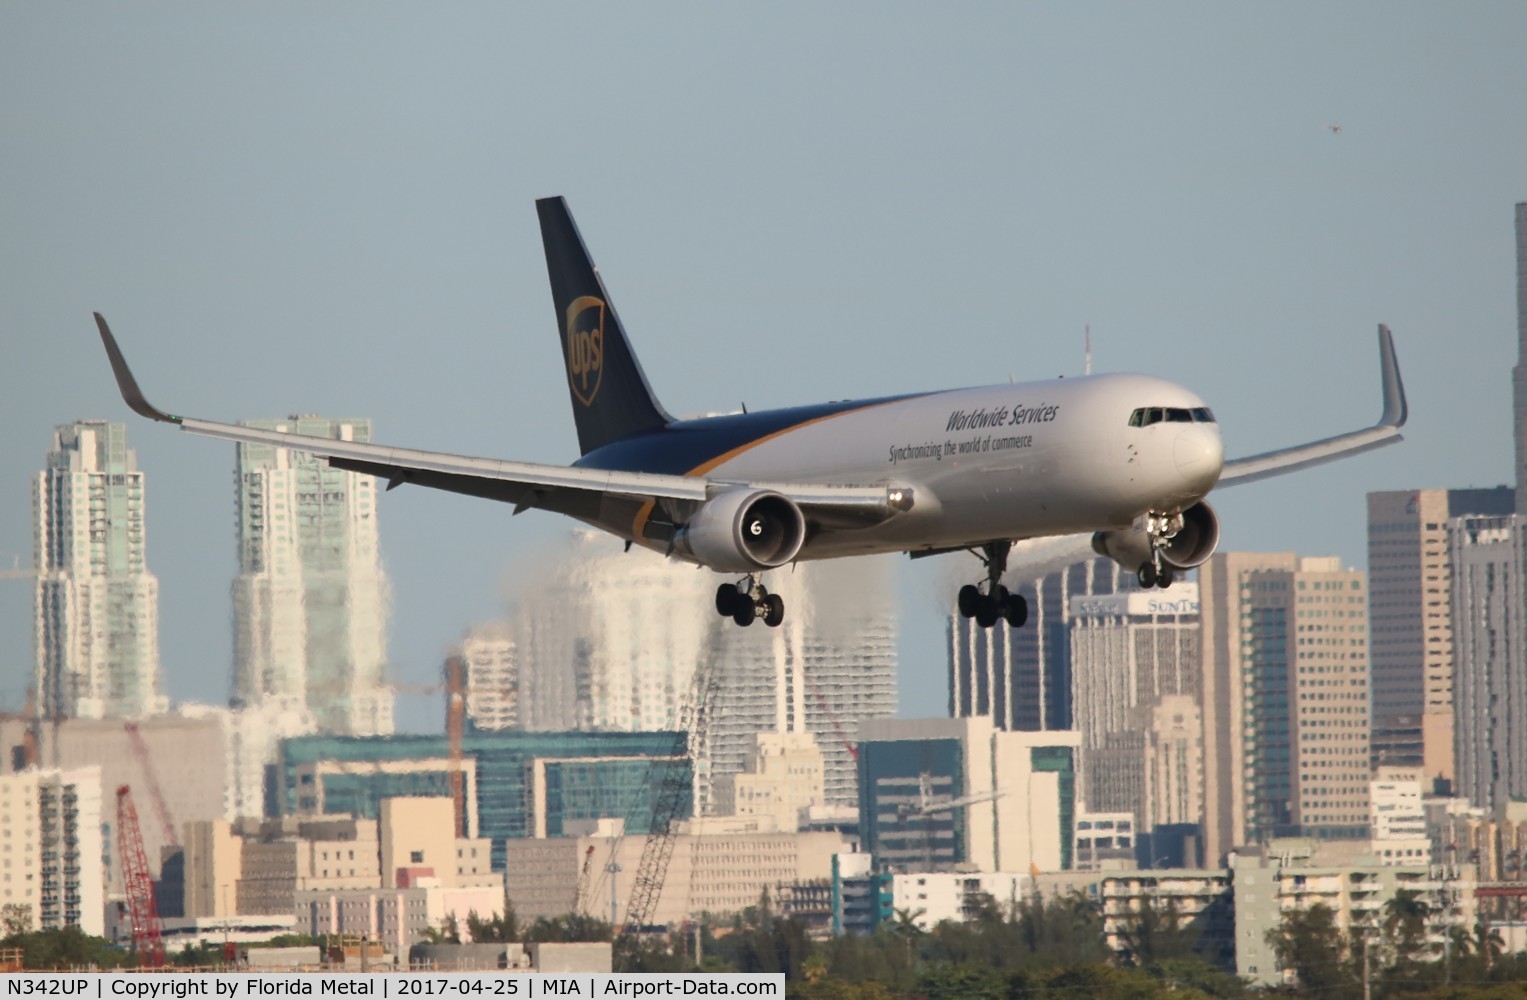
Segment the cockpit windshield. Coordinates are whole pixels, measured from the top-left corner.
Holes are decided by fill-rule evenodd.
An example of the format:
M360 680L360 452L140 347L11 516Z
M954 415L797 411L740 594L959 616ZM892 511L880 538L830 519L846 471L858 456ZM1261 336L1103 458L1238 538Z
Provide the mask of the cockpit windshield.
M1129 427L1143 427L1162 422L1197 423L1216 423L1212 413L1208 407L1183 408L1167 407L1142 407L1133 411L1129 419Z

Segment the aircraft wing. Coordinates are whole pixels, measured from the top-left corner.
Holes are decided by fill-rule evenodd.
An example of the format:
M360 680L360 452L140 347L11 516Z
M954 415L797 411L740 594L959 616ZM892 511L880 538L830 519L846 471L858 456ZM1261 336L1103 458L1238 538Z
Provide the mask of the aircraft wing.
M1390 331L1386 325L1378 327L1383 397L1383 410L1379 421L1371 427L1296 446L1226 462L1216 488L1238 485L1292 472L1401 441L1400 429L1406 421L1408 414L1406 399Z
M237 442L256 443L311 453L327 459L332 466L385 478L389 488L408 483L516 504L515 513L535 506L573 515L596 512L602 495L614 494L639 498L702 502L717 493L742 486L769 489L783 494L807 511L849 523L874 524L910 506L911 491L894 486L740 482L687 476L550 465L474 457L287 433L174 415L154 407L141 391L103 317L97 312L94 317L124 401L137 413L152 420L176 424L188 433Z

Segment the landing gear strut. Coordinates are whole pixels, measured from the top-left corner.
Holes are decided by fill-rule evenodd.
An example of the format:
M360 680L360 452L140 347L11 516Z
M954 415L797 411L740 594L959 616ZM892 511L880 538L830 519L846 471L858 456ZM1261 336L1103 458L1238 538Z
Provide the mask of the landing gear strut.
M1143 589L1155 587L1165 589L1171 586L1175 579L1174 568L1163 559L1163 551L1184 526L1183 515L1151 515L1147 517L1146 530L1150 538L1151 550L1151 560L1140 565L1137 570L1137 579Z
M715 600L716 611L723 617L731 617L740 627L750 626L756 618L761 618L770 627L777 627L784 621L784 601L777 595L771 593L751 574L736 583L724 583L718 587Z
M975 619L978 625L984 628L991 628L1000 620L1005 620L1012 628L1019 628L1026 622L1028 613L1027 600L1020 594L1012 594L999 582L1006 569L1007 559L1012 543L1007 540L983 544L979 555L988 570L984 593L980 586L968 584L960 588L957 597L958 610L962 617Z

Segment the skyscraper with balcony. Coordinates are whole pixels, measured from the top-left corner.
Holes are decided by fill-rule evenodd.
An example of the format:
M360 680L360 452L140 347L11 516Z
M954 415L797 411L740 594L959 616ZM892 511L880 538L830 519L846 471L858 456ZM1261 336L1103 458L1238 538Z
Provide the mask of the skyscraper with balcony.
M122 424L93 420L58 426L54 431L45 469L32 477L35 587L35 684L42 716L67 718L140 717L163 712L168 702L161 694L158 637L158 580L146 569L145 484Z
M394 695L383 679L389 590L379 553L375 479L334 468L315 456L261 444L237 445L236 488L239 573L233 585L235 637L233 698L236 706L277 706L284 711L305 712L319 732L347 735L384 735L392 732ZM369 419L336 419L307 415L280 420L252 421L246 426L364 443L372 438Z

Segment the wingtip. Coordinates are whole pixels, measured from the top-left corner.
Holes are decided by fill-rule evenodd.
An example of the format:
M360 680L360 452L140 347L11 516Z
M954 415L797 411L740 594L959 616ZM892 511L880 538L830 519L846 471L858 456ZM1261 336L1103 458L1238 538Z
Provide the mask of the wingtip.
M133 411L152 420L180 424L182 419L155 408L149 403L139 387L103 315L95 311L93 315L117 383L124 400Z
M1387 324L1379 324L1378 331L1381 360L1381 374L1383 394L1383 411L1379 424L1397 428L1402 427L1408 419L1408 406L1391 331Z

